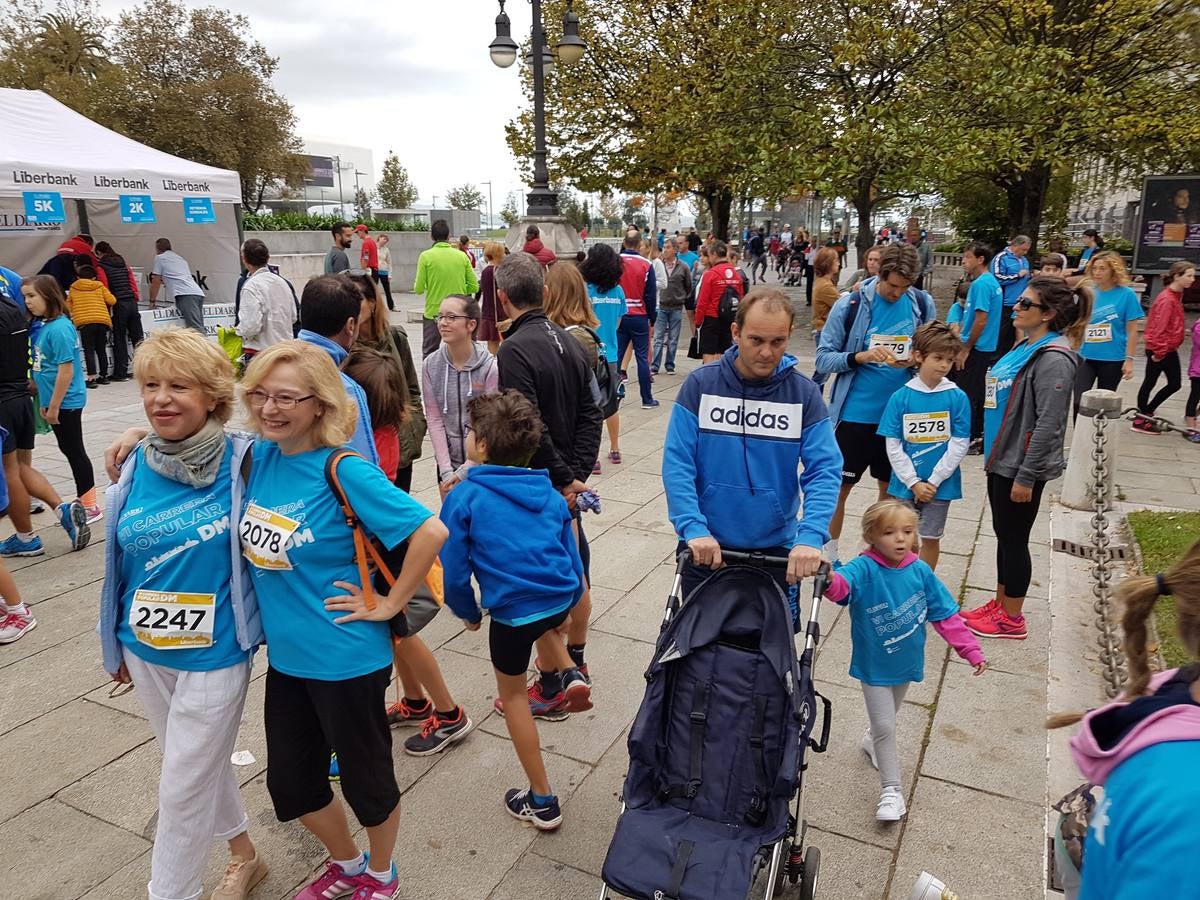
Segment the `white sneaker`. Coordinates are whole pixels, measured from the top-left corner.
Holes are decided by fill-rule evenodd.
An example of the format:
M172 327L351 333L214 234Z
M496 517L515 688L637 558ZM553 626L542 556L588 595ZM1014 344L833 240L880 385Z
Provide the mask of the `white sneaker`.
M907 811L904 799L899 789L894 787L885 787L882 792L877 807L876 820L882 822L892 822L899 821L905 815Z
M878 763L873 738L869 728L865 733L860 745L861 748L868 757L873 767L878 771Z
M44 504L38 499L31 496L30 501L30 514L38 514L44 512L46 508Z
M7 644L15 642L27 632L36 627L37 623L32 614L28 612L24 614L8 613L0 617L0 644Z

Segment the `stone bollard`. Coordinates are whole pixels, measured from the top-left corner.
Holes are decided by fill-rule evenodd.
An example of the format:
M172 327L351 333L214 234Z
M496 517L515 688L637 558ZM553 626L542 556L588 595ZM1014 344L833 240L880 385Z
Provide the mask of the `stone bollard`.
M1093 389L1082 394L1079 417L1076 421L1061 499L1064 505L1081 510L1094 510L1096 498L1092 456L1095 446L1095 417L1103 412L1110 417L1105 429L1104 462L1105 468L1104 493L1111 507L1118 438L1124 420L1116 418L1123 407L1120 395L1113 391Z

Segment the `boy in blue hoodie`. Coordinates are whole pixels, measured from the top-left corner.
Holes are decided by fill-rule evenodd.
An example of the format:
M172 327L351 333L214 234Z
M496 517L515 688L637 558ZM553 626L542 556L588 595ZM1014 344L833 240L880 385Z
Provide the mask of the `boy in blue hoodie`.
M530 787L506 791L504 803L509 814L542 830L557 830L562 820L559 804L550 787L541 754L537 729L529 705L525 676L535 644L541 659L561 671L568 712L581 712L591 708L589 683L573 664L557 631L581 596L583 569L573 530L571 514L562 495L553 487L547 470L526 468L539 444L544 426L531 402L515 389L473 398L468 404L470 416L466 448L467 458L477 464L444 501L440 517L451 532L441 552L446 603L471 631L480 629L482 617L470 580L473 573L480 586L482 605L491 615L489 646L496 677L501 710Z

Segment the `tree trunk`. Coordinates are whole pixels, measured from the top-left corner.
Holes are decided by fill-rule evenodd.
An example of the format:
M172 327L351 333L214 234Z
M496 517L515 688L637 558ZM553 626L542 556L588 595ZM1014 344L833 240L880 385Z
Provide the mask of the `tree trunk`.
M1004 185L1008 203L1008 222L1010 239L1018 234L1028 236L1032 242L1030 253L1031 258L1037 247L1039 234L1051 173L1050 166L1043 164L1039 164L1019 173Z
M712 219L712 229L716 237L723 241L729 242L729 230L733 193L729 187L723 186L715 190L712 196L712 202L710 206Z

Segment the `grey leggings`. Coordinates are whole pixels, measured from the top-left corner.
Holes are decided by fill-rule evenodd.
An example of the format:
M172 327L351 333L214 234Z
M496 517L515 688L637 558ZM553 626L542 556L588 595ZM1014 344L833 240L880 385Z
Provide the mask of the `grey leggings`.
M881 787L901 787L900 771L896 738L896 723L899 710L909 687L909 683L887 686L877 686L861 683L870 725L869 733L873 740L880 778Z

